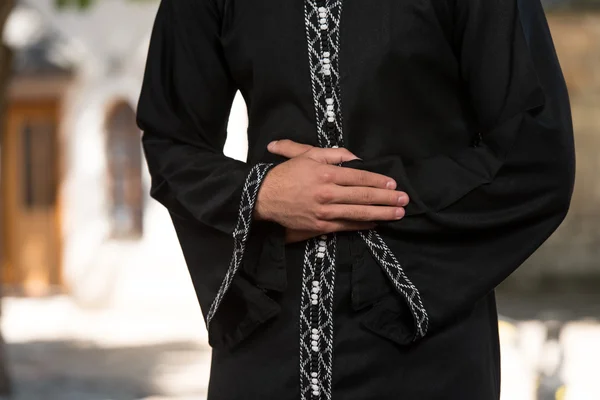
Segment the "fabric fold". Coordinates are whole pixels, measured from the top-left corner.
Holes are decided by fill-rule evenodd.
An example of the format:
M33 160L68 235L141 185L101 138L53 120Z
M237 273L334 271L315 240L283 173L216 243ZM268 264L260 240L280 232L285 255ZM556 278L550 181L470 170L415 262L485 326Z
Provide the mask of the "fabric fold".
M463 74L468 78L481 132L473 132L472 137L481 137L474 144L437 156L407 163L399 156L388 156L370 160L344 162L342 166L375 172L395 178L399 190L407 191L411 200L406 217L399 221L381 221L375 232L360 233L384 271L392 267L396 273L387 273L415 321L429 321L428 330L417 330L416 340L428 332L432 334L468 314L472 307L519 267L558 227L567 214L573 189L575 165L572 125L566 87L551 41L539 32L549 32L541 5L521 2L508 2L504 5L463 0L457 3L457 15L462 24L458 36L464 38L462 45ZM478 42L476 32L487 24L498 26L494 45ZM388 302L378 320L402 320L396 306ZM499 64L507 67L496 79ZM497 18L499 11L503 16L502 21Z
M251 230L254 209L257 196L261 185L266 174L273 164L267 164L259 163L252 167L244 183L240 201L236 227L233 232L233 251L230 263L222 282L208 311L206 317L207 328L210 336L210 325L222 301L233 281L242 263L246 247L246 243Z
M243 270L257 286L265 290L272 291L283 292L287 287L286 254L285 228L279 224L271 221L253 221L253 227L248 238L247 247L243 261Z
M403 298L412 318L414 329L410 330L411 341L415 341L420 339L426 335L429 328L429 318L428 313L423 303L419 289L417 288L406 274L403 267L398 260L395 254L391 251L386 243L376 231L372 230L358 232L360 236L366 244L372 256L383 270L397 292ZM385 309L381 308L382 312Z
M137 123L143 132L142 143L151 178L150 195L168 208L206 321L210 343L216 346L231 346L238 343L259 325L278 313L279 305L269 297L267 289L284 290L286 284L283 253L260 254L264 241L279 240L277 248L283 252L284 233L262 221L256 232L252 232L254 206L262 182L275 163L265 162L243 162L224 156L223 149L227 135L227 122L237 85L229 73L220 42L221 18L217 3L210 1L186 1L164 0L160 4L154 26L137 112Z

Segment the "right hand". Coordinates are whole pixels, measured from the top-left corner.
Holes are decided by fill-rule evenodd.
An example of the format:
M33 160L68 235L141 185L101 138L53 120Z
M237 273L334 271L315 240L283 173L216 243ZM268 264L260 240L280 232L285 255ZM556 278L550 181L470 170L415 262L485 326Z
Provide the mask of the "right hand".
M358 158L346 149L332 149L310 148L310 150L275 167L268 172L260 188L254 211L254 218L274 221L288 228L288 241L299 241L325 233L370 229L376 226L376 221L398 220L404 216L404 207L409 201L407 193L396 191L396 182L391 178L380 174L334 165L342 162Z

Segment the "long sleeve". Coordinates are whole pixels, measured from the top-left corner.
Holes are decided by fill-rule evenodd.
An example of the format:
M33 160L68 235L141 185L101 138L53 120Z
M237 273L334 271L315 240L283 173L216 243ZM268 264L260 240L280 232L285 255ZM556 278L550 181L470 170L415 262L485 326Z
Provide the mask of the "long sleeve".
M268 288L257 285L251 275L256 265L245 265L265 256L260 254L262 233L272 228L265 222L256 225L261 229L251 230L253 209L260 185L273 163L248 164L226 157L223 152L230 109L237 88L228 68L219 36L222 11L216 0L162 0L154 25L137 113L138 126L143 130L142 142L152 180L151 195L165 206L170 213L205 317L211 345L233 345L248 334L259 324L275 315L280 308L266 293ZM272 288L281 290L285 284L282 268L282 255L272 256L276 276L271 279ZM283 238L280 233L269 238ZM228 312L219 312L224 307Z
M478 301L488 294L530 256L562 222L568 210L574 181L574 150L569 98L540 0L457 0L453 3L456 26L453 39L462 74L478 127L473 145L451 153L408 164L398 157L388 156L374 160L353 160L344 166L377 172L396 178L399 190L406 190L412 200L405 218L399 221L381 223L376 231L361 233L368 243L378 243L398 265L400 283L412 288L422 307L429 328L420 333L413 331L410 315L396 310L402 332L391 333L400 343L415 340L426 333L430 335L469 312ZM382 329L383 323L372 320L373 329ZM378 248L371 246L375 254Z

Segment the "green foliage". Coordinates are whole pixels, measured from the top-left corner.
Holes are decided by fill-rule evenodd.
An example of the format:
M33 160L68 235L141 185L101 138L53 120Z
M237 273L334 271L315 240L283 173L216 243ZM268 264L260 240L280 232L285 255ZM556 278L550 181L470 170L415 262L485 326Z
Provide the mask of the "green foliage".
M62 8L71 7L82 9L88 8L92 3L95 0L55 0L56 5L58 8Z

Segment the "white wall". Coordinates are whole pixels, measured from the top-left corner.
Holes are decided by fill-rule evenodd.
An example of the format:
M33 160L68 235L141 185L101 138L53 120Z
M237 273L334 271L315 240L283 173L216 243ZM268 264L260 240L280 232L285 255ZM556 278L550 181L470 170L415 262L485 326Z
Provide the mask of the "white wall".
M53 7L53 0L25 0L40 15L44 25L61 33L66 42L60 55L77 64L77 76L64 101L63 116L63 137L66 174L61 190L64 245L64 278L71 292L82 304L90 306L149 307L188 307L198 309L186 268L167 211L148 197L149 176L144 167L144 190L146 194L145 233L141 241L114 241L109 238L109 222L105 120L112 104L125 99L135 109L141 83L150 31L158 2L131 2L124 0L103 0L83 13L74 10L58 11ZM226 154L237 159L245 159L247 146L245 131L247 123L244 103L240 95L235 101L230 122L230 133L225 150Z

